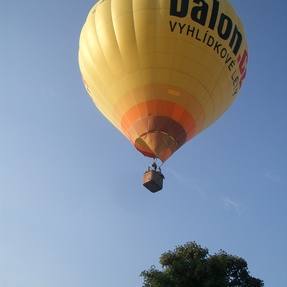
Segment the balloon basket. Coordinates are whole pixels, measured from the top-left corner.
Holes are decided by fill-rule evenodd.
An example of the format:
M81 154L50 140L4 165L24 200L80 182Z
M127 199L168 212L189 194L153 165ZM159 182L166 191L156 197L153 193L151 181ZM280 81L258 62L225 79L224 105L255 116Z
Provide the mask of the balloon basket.
M153 170L149 170L145 172L143 178L143 186L144 186L150 191L153 193L159 192L163 187L163 181L164 177L162 173L159 171Z

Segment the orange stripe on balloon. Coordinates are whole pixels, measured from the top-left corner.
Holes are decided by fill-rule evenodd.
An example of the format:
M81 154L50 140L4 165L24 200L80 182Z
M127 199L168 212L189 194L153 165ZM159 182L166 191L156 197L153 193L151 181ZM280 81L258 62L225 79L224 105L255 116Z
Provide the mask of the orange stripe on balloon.
M196 126L192 115L187 112L184 108L175 103L167 101L161 100L154 100L150 101L144 102L134 106L127 112L123 115L121 122L121 126L123 133L130 137L130 130L135 123L139 120L147 117L156 116L162 116L167 117L176 122L184 129L187 135L188 139L189 139L194 135Z

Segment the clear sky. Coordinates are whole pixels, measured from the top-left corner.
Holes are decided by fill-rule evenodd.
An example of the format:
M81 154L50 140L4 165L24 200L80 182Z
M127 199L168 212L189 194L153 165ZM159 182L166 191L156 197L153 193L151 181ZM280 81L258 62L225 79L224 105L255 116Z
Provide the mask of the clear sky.
M0 202L0 287L7 287L95 287L140 287L142 282L139 273L157 262L161 253L182 243L195 240L213 252L222 249L245 258L248 262L252 274L264 280L267 286L285 287L287 280L286 266L287 218L287 138L286 53L287 1L237 0L232 1L244 23L248 38L250 58L247 79L237 101L219 121L176 153L164 167L166 178L164 191L156 195L151 194L141 186L141 178L148 161L135 151L126 139L106 121L94 107L81 82L77 60L79 34L88 12L95 0L47 0L2 1L0 13Z

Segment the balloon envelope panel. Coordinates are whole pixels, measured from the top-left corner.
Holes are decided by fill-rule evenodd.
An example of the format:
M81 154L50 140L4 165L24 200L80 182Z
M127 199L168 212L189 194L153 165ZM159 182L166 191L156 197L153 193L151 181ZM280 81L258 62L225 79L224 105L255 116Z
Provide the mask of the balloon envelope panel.
M247 46L242 24L227 0L199 1L181 0L101 0L91 9L81 33L79 53L79 62L84 84L94 103L107 119L125 135L140 152L147 156L159 158L164 162L181 146L211 124L224 113L234 101L246 74L246 68L248 57Z

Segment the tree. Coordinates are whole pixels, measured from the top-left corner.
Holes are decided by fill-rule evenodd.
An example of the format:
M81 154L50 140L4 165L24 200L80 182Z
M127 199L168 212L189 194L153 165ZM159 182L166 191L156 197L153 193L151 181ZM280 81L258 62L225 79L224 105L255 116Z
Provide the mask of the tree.
M194 242L190 242L182 246L178 246L174 251L169 251L161 255L160 259L160 263L162 267L162 272L153 266L148 270L142 272L141 275L144 279L144 283L143 287L264 287L264 284L262 280L250 276L247 263L244 259L236 256L230 255L223 251L220 251L214 255L210 255L208 249L202 247Z

